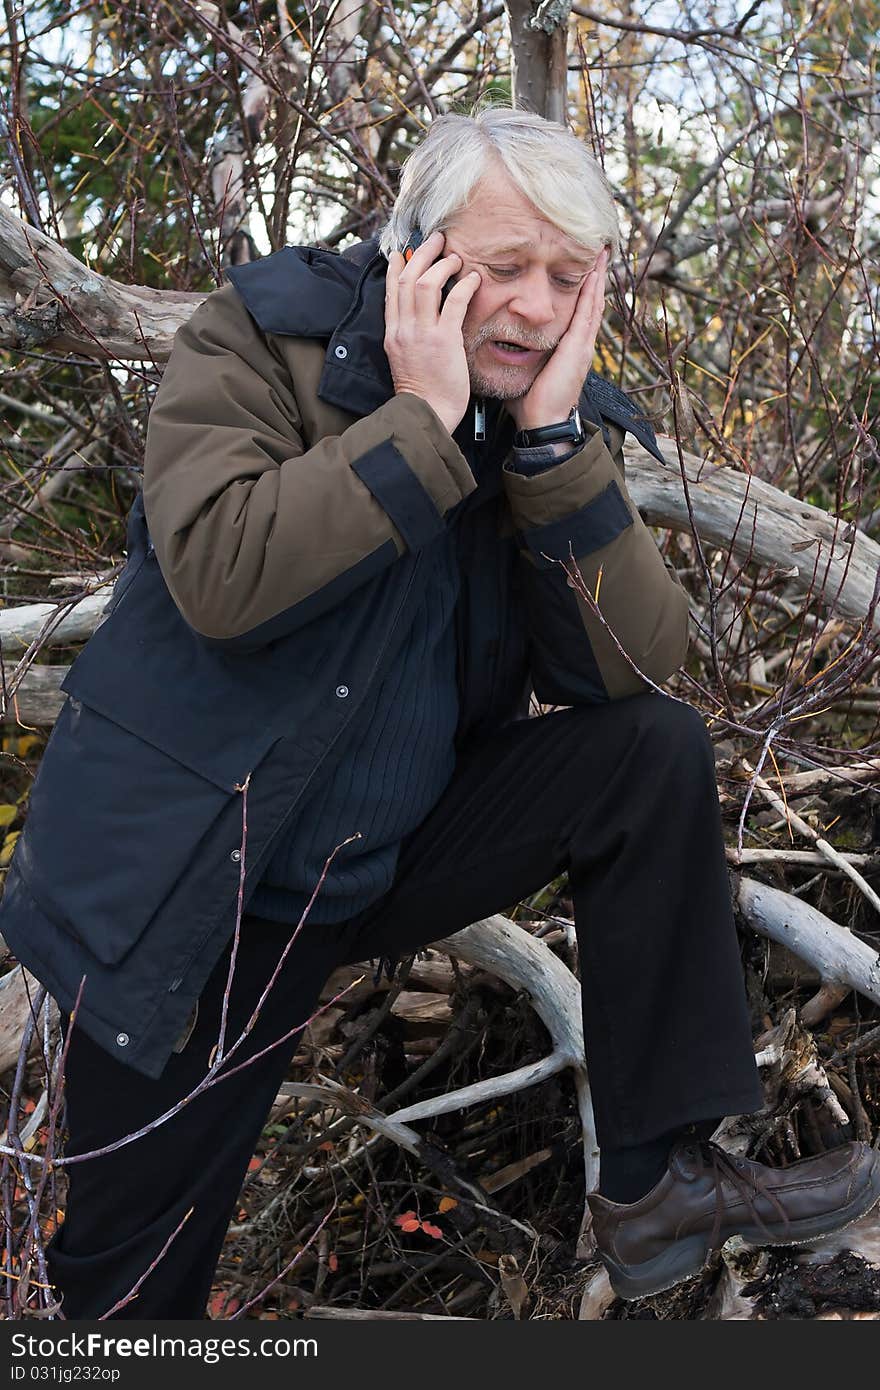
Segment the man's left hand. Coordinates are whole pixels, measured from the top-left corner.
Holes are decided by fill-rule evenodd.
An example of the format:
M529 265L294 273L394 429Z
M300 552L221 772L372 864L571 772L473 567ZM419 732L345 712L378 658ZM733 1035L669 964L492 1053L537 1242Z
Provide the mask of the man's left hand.
M609 249L604 247L581 286L571 322L525 396L505 401L507 411L514 420L518 430L537 428L566 420L573 406L577 405L586 378L592 366L596 341L604 310L605 275L610 257Z

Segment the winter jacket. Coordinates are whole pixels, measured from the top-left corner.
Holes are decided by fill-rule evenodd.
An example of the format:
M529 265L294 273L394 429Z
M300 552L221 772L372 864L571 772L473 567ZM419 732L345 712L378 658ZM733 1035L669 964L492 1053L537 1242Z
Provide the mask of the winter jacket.
M78 1024L119 1060L150 1076L158 1076L234 926L241 879L245 907L283 829L386 665L396 636L425 588L422 550L458 504L471 499L460 520L461 589L456 613L459 695L458 745L523 713L529 686L543 702L572 705L623 697L645 688L616 645L653 681L662 681L683 661L687 639L687 601L626 492L621 445L626 428L656 454L654 435L622 392L590 373L582 403L599 427L574 457L531 477L506 468L513 427L498 403L488 403L485 443L474 440L470 410L453 438L426 402L411 394L395 395L383 348L384 258L368 242L343 255L293 246L229 273L232 282L210 294L178 333L148 424L144 487L128 516L127 559L101 623L62 683L67 697L42 759L0 907L0 929L16 955L69 1011L80 993ZM573 553L617 643L569 585L560 564Z

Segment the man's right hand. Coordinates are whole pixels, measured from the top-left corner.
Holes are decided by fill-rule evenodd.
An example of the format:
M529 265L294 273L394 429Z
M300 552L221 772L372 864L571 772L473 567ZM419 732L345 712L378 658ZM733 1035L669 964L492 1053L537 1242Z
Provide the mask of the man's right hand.
M441 295L446 282L461 269L461 258L455 253L437 259L446 240L439 230L429 236L406 263L400 251L390 255L386 281L384 349L390 365L396 393L409 392L418 395L430 405L451 434L464 415L470 396L469 370L463 343L462 326L469 303L481 282L479 273L473 270L453 285L444 300Z

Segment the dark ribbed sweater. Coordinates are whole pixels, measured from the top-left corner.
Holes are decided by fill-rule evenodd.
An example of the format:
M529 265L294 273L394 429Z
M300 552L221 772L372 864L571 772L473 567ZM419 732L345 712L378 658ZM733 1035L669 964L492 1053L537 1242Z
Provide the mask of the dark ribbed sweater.
M358 713L325 781L320 783L286 829L251 900L249 910L255 915L285 922L298 921L335 846L359 831L360 837L334 855L324 884L310 911L309 922L326 923L348 919L384 894L393 882L401 839L423 821L446 787L455 766L454 738L458 716L454 611L458 595L457 528L450 526L431 544L429 583L423 600L388 672Z

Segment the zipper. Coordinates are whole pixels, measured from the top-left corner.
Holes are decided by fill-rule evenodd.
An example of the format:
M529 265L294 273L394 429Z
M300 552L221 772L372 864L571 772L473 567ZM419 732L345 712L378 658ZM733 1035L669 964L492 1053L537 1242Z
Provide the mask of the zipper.
M473 434L475 443L486 443L486 429L487 419L486 402L484 398L479 398L475 400L474 411ZM503 409L499 409L494 413L492 436L489 447L495 446L501 431L505 413Z
M458 618L458 649L460 712L462 716L472 715L474 708L481 709L484 717L490 712L497 700L502 657L507 637L508 617L504 600L506 589L503 576L499 573L491 577L485 571L481 572L473 569L466 581L469 587L476 583L477 591L491 589L494 600L497 625L494 636L495 652L487 664L482 654L468 653L464 639L467 613L471 611L470 593L462 592L463 607ZM484 466L487 454L496 451L505 422L505 413L502 407L493 411L489 422L486 399L475 400L473 418L473 443L466 442L464 452L473 456L469 461L480 485L487 486ZM476 516L478 505L467 505L473 500L469 498L461 521L462 533L459 544L459 557L464 554L473 559L475 537L485 522ZM496 512L494 523L497 529L499 522L497 492L493 489L490 495L481 499L485 507L492 501ZM472 664L465 680L469 654ZM496 537L500 554L502 545L500 537Z

